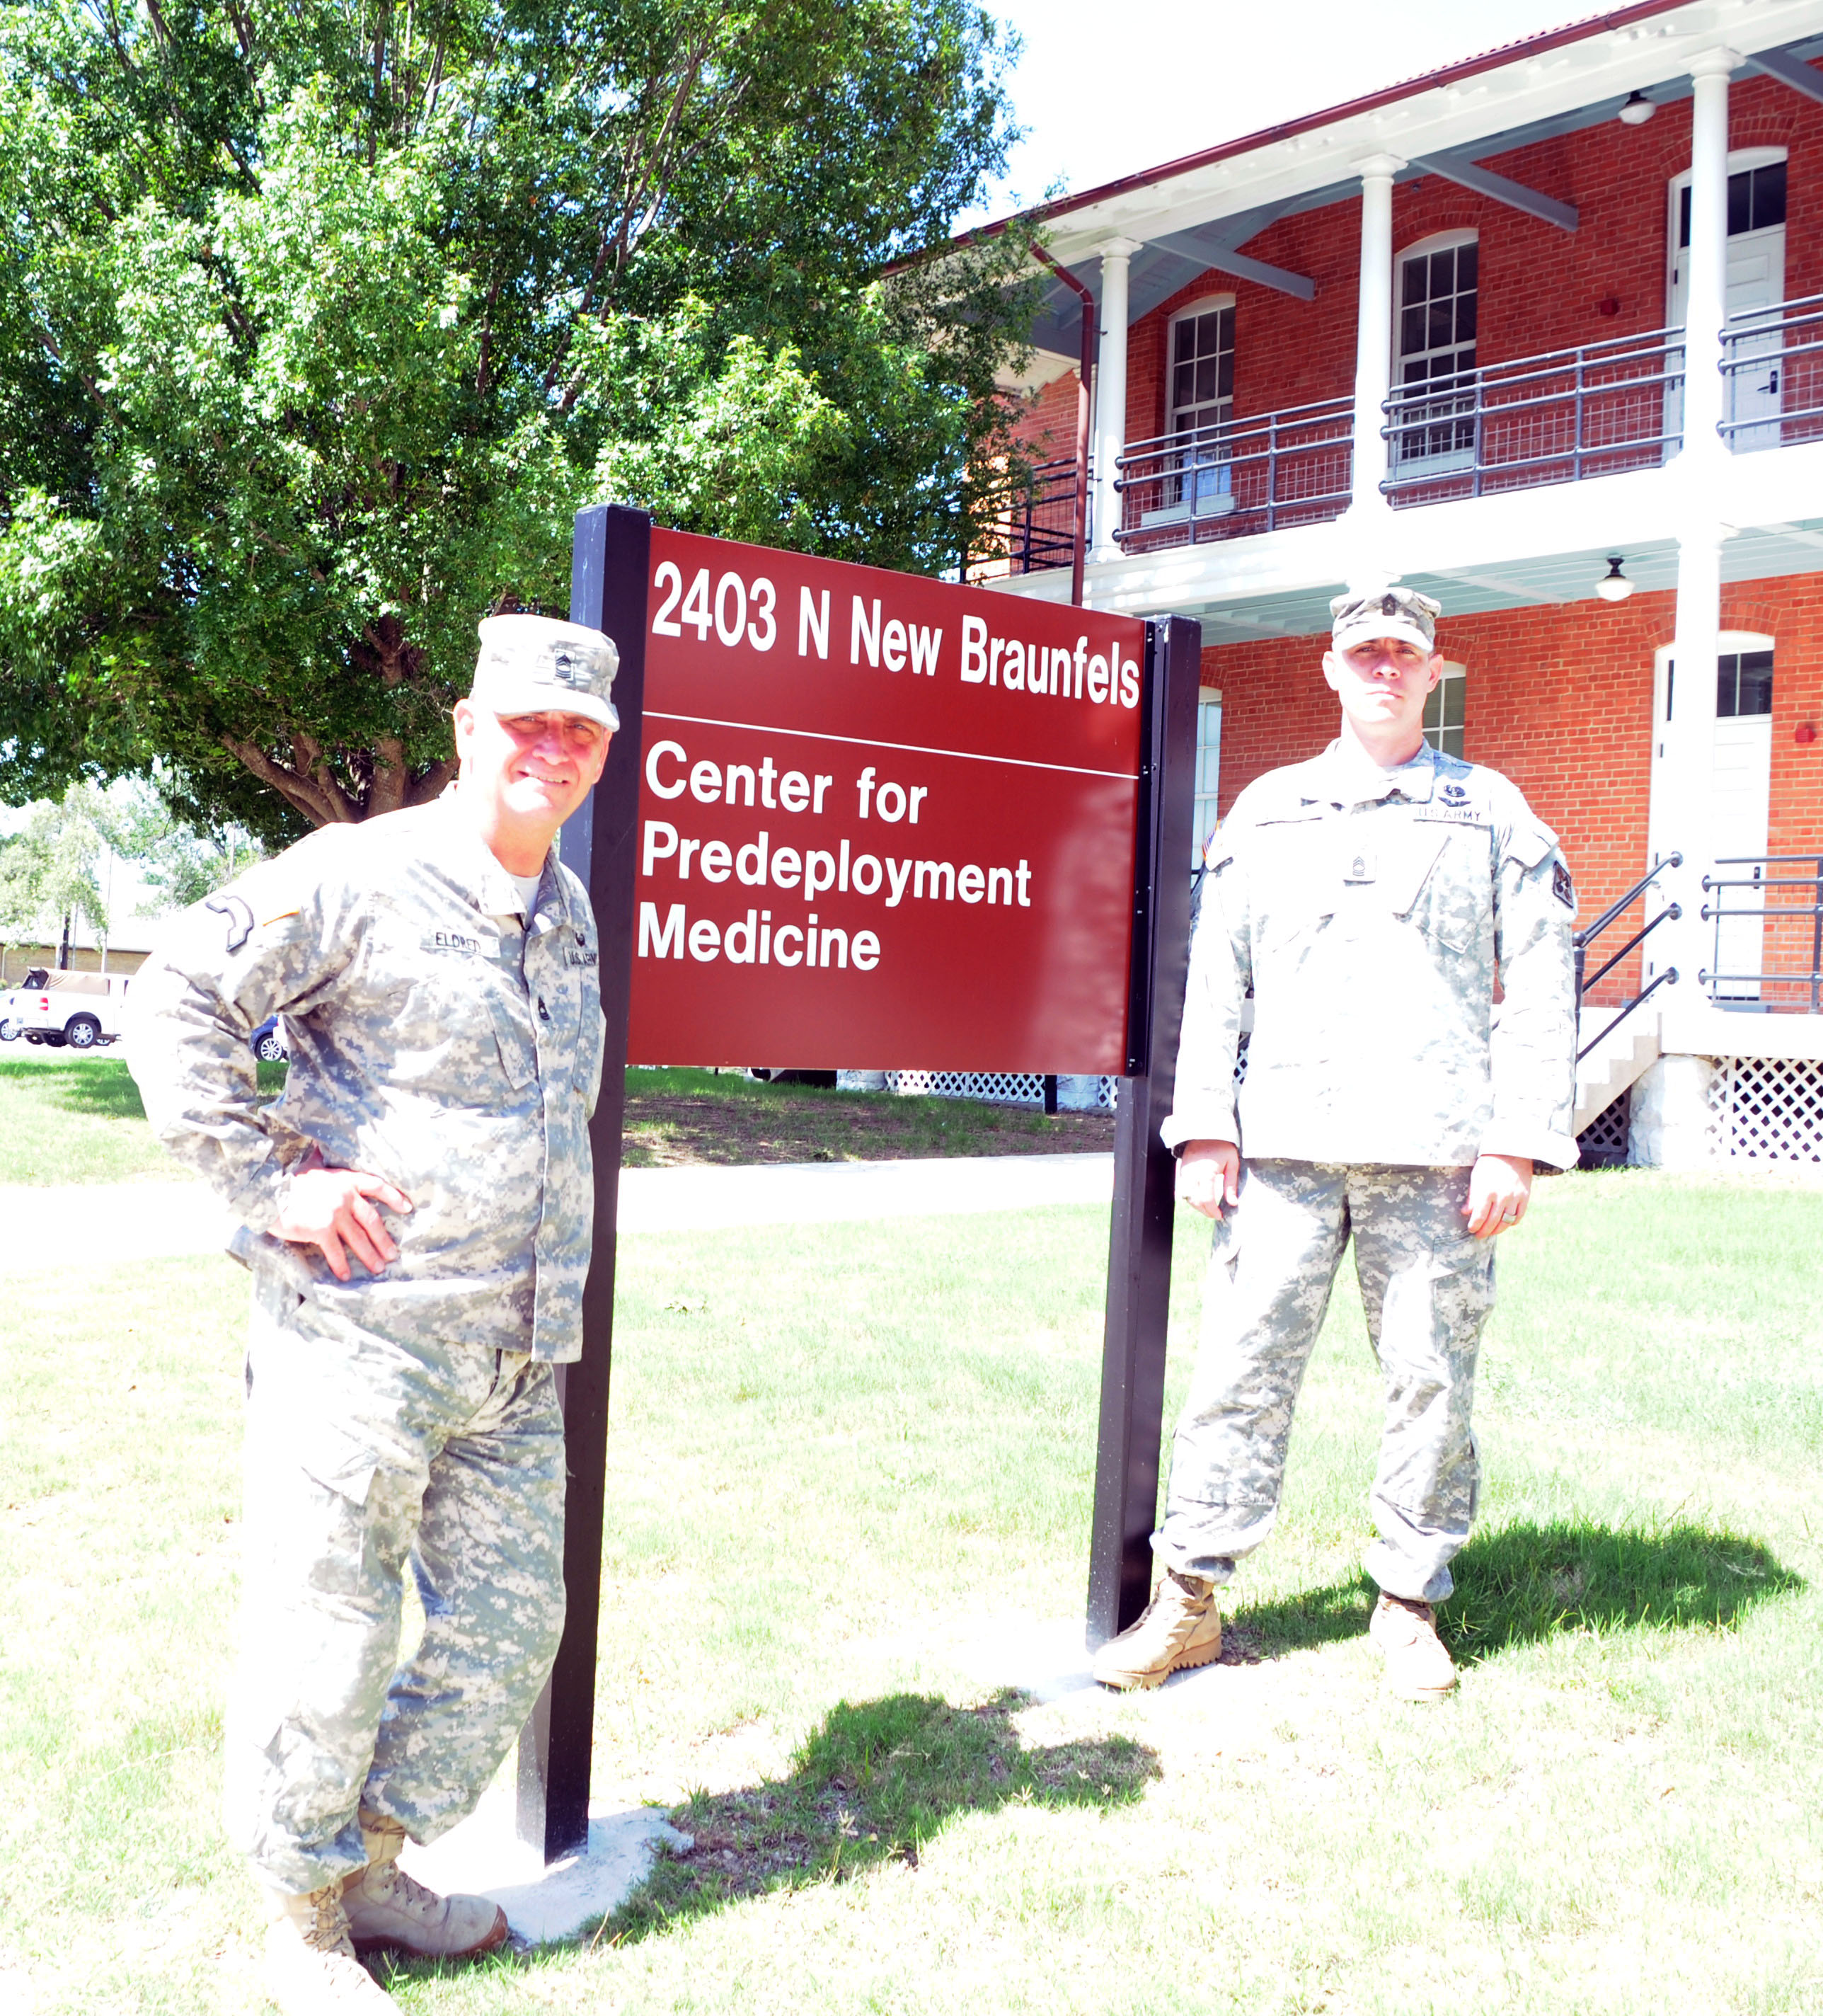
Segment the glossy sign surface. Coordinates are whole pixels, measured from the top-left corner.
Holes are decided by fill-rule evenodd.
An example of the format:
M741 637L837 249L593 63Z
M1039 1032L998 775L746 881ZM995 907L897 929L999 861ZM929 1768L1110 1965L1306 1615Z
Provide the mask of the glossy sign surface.
M1145 630L1140 621L690 535L653 532L629 1060L639 1063L1117 1073L1124 1066Z

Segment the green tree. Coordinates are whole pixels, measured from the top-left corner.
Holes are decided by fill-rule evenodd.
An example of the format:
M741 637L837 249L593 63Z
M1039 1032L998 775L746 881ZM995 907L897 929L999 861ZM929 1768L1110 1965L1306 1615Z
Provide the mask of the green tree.
M40 801L29 807L22 830L0 842L0 934L47 943L67 936L78 919L102 938L109 930L109 911L99 873L107 851L110 820L102 794L91 783L74 785L59 801Z
M124 12L116 0L20 0L0 8L0 797L17 799L163 760L177 812L204 827L234 819L270 838L424 800L451 774L448 708L472 668L475 619L492 609L564 606L570 520L579 503L611 495L681 526L929 571L954 561L987 504L976 477L1002 452L1006 415L993 380L1030 310L1022 245L1005 238L933 265L916 264L1001 160L1008 131L994 28L963 0L201 0Z
M102 801L106 842L115 855L135 867L143 891L137 910L142 916L160 914L193 904L226 884L264 851L253 836L233 823L210 830L199 829L172 812L167 792L147 779L131 778L117 782Z

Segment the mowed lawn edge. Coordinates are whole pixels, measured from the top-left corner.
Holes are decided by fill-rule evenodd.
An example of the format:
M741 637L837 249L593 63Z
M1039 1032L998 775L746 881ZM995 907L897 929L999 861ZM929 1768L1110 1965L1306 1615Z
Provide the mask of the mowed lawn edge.
M969 1100L863 1093L748 1080L741 1073L678 1067L630 1071L623 1140L623 1165L635 1168L1106 1151L1113 1143L1111 1112L1057 1114ZM125 1058L16 1046L0 1057L0 1190L142 1179L185 1181L189 1174L153 1137ZM257 1071L261 1094L276 1096L285 1084L286 1066L262 1063Z

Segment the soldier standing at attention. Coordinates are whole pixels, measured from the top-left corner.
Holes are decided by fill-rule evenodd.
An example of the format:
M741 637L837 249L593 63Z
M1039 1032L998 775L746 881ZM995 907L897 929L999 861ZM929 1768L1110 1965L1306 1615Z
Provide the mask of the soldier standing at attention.
M1386 1399L1379 1460L1370 1501L1379 1535L1365 1562L1381 1593L1368 1625L1394 1693L1417 1701L1443 1697L1457 1681L1432 1609L1452 1592L1449 1563L1469 1539L1479 1484L1470 1415L1477 1348L1493 1298L1493 1240L1524 1216L1536 1165L1573 1165L1575 891L1554 837L1505 777L1430 748L1422 733L1426 697L1442 676L1433 599L1403 588L1336 597L1324 675L1341 703L1341 733L1318 758L1268 772L1245 788L1213 841L1192 960L1173 1112L1161 1133L1180 1153L1178 1196L1216 1220L1199 1360L1175 1440L1166 1520L1152 1542L1163 1573L1149 1610L1096 1656L1095 1677L1112 1687L1155 1687L1173 1671L1214 1661L1221 1645L1216 1592L1274 1524L1296 1395L1350 1236ZM1233 1080L1247 996L1255 1015L1239 1103Z
M588 1136L603 1048L595 929L584 887L550 851L555 833L599 777L617 718L609 697L618 657L602 633L540 617L487 619L472 693L454 710L458 780L436 802L317 833L182 915L136 979L131 1065L160 1138L214 1184L243 1219L230 1248L252 1271L241 1658L228 1716L225 1800L230 1836L250 1861L268 1903L267 1986L287 2016L396 2009L357 1957L379 1948L453 1959L489 1952L507 1936L505 1917L484 1899L435 1895L397 1867L404 1840L430 1841L469 1813L527 1717L553 1661L563 1624L563 1438L552 1366L577 1358L593 1211ZM275 1011L285 1014L292 1059L283 1096L261 1107L248 1034ZM408 1564L426 1615L422 1639L400 1664L402 1577Z

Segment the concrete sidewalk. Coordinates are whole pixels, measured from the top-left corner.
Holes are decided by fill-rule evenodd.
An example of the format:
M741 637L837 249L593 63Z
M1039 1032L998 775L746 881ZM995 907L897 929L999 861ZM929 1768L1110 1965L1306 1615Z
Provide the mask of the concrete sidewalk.
M622 1234L990 1212L1060 1204L1108 1204L1112 1194L1113 1157L1106 1153L905 1161L624 1170L618 1227ZM200 1183L153 1181L60 1186L0 1186L0 1277L40 1270L204 1254L223 1249L235 1224L227 1209Z

